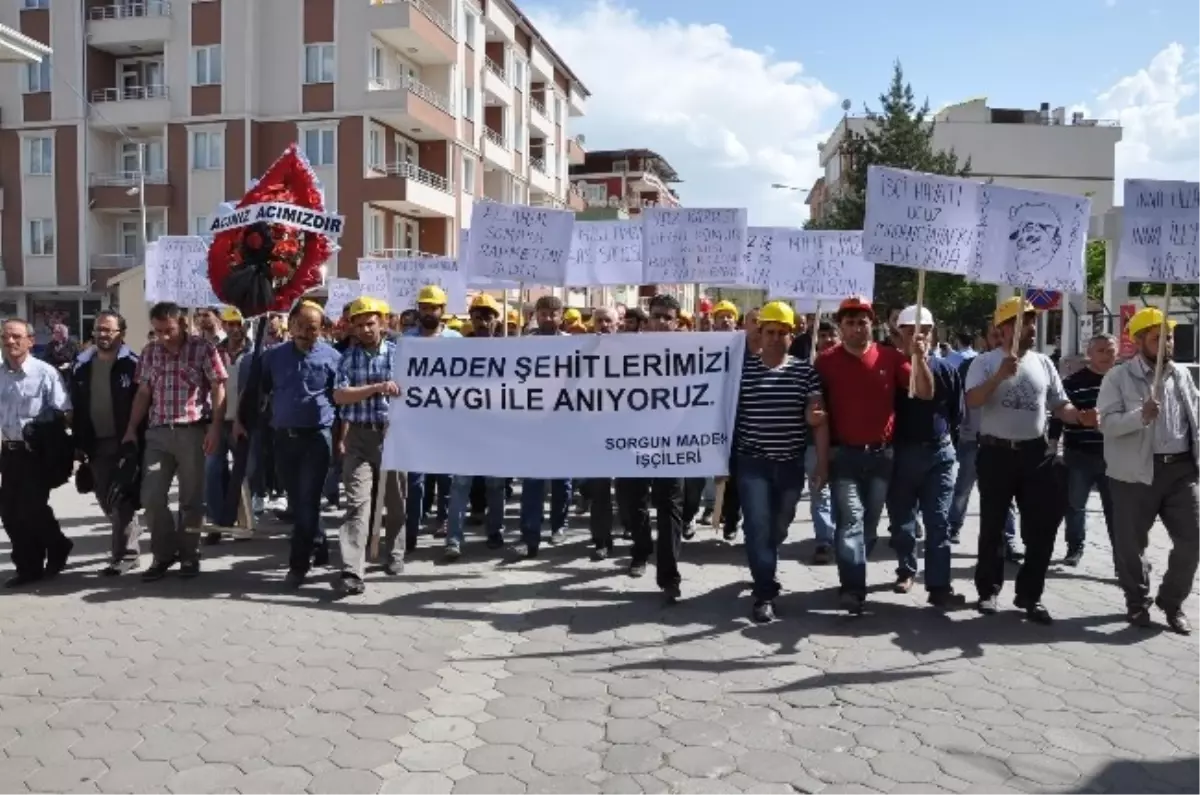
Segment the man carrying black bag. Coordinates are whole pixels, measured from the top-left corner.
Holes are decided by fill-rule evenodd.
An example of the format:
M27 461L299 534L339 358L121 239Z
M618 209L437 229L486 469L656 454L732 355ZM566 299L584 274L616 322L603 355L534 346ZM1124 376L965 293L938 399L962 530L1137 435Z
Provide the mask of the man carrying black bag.
M127 426L137 386L135 378L138 356L124 343L125 319L118 313L107 309L96 316L94 328L94 345L78 356L70 377L71 400L75 409L72 421L72 433L77 457L86 462L92 473L94 491L101 508L111 522L112 542L110 561L103 574L113 576L135 570L139 565L139 539L141 528L136 517L139 490L137 462L141 452L140 433L139 442L122 445L121 438Z

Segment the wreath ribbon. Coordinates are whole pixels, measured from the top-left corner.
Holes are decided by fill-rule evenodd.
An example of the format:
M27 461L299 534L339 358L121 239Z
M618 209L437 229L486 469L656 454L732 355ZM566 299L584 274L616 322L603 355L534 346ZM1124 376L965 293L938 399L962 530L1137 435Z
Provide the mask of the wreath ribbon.
M243 206L217 216L210 225L209 233L214 235L227 230L249 226L262 222L287 226L307 232L334 237L340 236L344 229L344 217L336 214L286 203L269 202Z

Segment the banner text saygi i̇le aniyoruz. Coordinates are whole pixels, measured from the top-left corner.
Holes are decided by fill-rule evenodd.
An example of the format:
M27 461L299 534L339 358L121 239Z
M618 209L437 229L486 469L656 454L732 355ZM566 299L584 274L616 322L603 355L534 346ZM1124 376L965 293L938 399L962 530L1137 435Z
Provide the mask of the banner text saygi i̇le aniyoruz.
M392 401L383 464L388 470L456 473L461 475L551 479L569 477L706 477L726 474L745 344L742 332L700 334L661 333L462 339L404 337L396 344L393 373L402 393Z

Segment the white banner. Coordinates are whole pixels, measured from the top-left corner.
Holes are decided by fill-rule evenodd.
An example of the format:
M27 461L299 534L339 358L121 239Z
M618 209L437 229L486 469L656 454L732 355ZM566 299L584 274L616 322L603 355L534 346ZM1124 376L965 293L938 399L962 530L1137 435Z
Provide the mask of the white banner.
M639 221L621 220L576 221L573 230L570 253L566 269L566 285L576 287L603 286L622 286L642 283L642 225Z
M979 222L980 184L968 180L871 165L868 170L867 198L863 231L864 257L872 262L961 275L966 275L972 267L977 244L977 229Z
M341 278L334 277L327 280L328 293L325 308L325 315L335 322L340 318L345 307L364 294L361 282L355 279Z
M341 236L344 226L344 218L337 214L313 210L286 203L261 203L244 207L215 217L210 224L209 233L213 235L230 229L248 226L260 222L273 223L294 227L307 232L319 233L332 237Z
M1124 281L1144 281L1195 284L1200 277L1200 183L1180 181L1126 180L1124 184L1124 203L1121 235L1114 278Z
M827 302L837 302L852 295L872 296L874 284L875 265L862 257L862 232L788 229L768 229L765 236L766 250L758 254L755 264L747 270L752 286L765 288L772 297L811 298Z
M189 308L220 306L221 303L213 291L208 276L208 242L200 236L164 236L149 244L145 257L145 301L150 304L167 301Z
M658 333L481 339L402 338L396 346L393 369L402 394L392 401L383 457L384 468L391 470L519 478L612 477L701 477L726 475L745 345L743 332L713 332L701 334Z
M747 241L747 211L743 209L689 209L649 207L642 210L644 274L642 284L697 284L738 285L744 281L744 259Z
M358 272L364 295L386 300L393 313L415 308L419 291L425 286L434 285L442 288L447 294L447 312L454 313L465 311L467 302L465 278L456 259L442 257L426 257L398 259L359 259Z
M575 217L572 211L520 205L508 205L491 202L476 202L472 209L470 233L467 239L467 260L470 276L544 285L563 285Z
M1018 189L990 184L980 187L978 238L978 248L969 278L983 283L1078 293L1085 292L1084 259L1091 205L1090 198Z
M519 282L485 277L474 273L469 263L470 239L470 229L461 229L460 234L457 260L461 268L467 275L467 286L472 289L485 290L517 289L521 286Z

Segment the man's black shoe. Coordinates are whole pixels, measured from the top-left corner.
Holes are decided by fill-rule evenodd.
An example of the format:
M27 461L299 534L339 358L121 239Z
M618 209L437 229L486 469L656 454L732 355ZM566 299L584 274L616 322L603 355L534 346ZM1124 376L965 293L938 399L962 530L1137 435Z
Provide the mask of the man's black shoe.
M1062 561L1062 565L1070 567L1075 567L1079 565L1083 556L1083 547L1081 545L1069 549L1066 555Z
M153 561L151 565L143 572L142 577L143 582L154 582L163 579L169 570L175 562L174 559L168 562Z
M74 545L72 541L67 540L64 546L48 556L44 574L46 578L54 577L61 573L65 567Z
M11 589L19 588L39 581L43 578L42 575L22 574L17 574L4 582L4 587Z
M759 624L764 624L769 623L775 620L776 616L774 605L772 601L768 600L755 601L752 611L752 621Z

